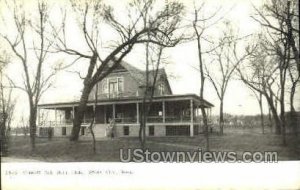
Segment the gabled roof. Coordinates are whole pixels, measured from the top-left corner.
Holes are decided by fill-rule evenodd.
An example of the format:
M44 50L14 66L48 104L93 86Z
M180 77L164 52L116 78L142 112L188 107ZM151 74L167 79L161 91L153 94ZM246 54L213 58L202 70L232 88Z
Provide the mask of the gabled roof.
M119 64L124 67L137 82L141 85L144 83L145 79L145 72L144 72L141 70L135 67L124 61L123 61Z
M123 61L119 64L122 66L127 70L140 86L145 86L146 80L146 71L143 71L135 67L124 61ZM171 90L170 84L168 80L168 77L166 73L164 68L161 68L157 70L158 77L157 75L157 82L159 79L163 79L167 81L166 82L171 93L172 93L172 88ZM152 84L154 79L156 70L150 70L149 73L149 83Z

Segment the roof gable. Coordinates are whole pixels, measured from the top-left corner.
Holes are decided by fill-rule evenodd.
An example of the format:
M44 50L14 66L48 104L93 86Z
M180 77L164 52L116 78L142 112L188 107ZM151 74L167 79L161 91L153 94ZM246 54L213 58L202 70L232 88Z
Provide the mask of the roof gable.
M132 77L138 84L141 88L141 86L145 86L146 82L146 71L143 71L139 69L124 61L121 61L120 63L112 73L125 72L129 72L129 73ZM164 68L160 68L157 72L158 72L157 81L161 80L165 80L167 87L172 94L172 91L169 83L167 74L166 73ZM149 83L152 84L154 80L155 76L155 70L150 70L149 73ZM111 64L108 65L111 66Z

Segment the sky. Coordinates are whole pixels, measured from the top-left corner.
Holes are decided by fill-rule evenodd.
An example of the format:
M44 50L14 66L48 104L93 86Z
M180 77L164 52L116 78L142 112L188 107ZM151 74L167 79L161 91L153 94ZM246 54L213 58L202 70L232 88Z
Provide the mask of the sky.
M199 72L195 68L198 64L197 50L196 41L190 41L179 45L173 48L166 50L166 56L169 64L165 66L166 71L169 77L171 87L174 94L180 94L193 93L198 95L200 87ZM240 36L245 36L256 32L260 30L260 25L249 16L254 14L253 9L253 5L259 7L262 1L258 0L210 0L205 3L207 13L213 12L219 9L218 16L230 21L234 28L238 30ZM54 78L54 84L52 88L47 91L41 99L40 103L51 103L78 100L82 86L82 80L75 74L71 72L73 70L86 71L86 63L82 62L78 62L75 66L60 72ZM232 114L245 115L252 115L259 114L259 109L257 101L250 89L244 85L241 81L235 79L230 81L225 98L224 107L224 112ZM70 16L67 20L69 26L68 37L70 39L70 44L79 48L83 47L81 34L77 29L74 17ZM124 60L130 64L139 68L143 69L144 57L144 48L138 45ZM19 91L14 93L17 101L16 112L16 118L23 114L28 114L28 105L26 93ZM217 115L219 111L219 101L215 91L207 79L204 98L216 106L212 109L212 113ZM16 62L8 68L8 75L12 76L19 85L22 81L22 72L20 63ZM73 58L67 57L63 54L53 55L47 62L71 62ZM114 9L120 13L124 12L126 1L110 0L109 4L113 5ZM208 34L215 38L222 29L222 21L207 31ZM191 12L194 1L190 0L182 1L186 7L186 20L191 19ZM104 30L102 39L111 39L112 35ZM27 10L30 10L34 1L30 0L27 4ZM60 18L56 13L50 15L59 22ZM300 102L299 92L296 96L296 102ZM204 55L204 60L209 61L209 55ZM6 30L9 32L12 28L7 27ZM2 4L1 11L5 10ZM264 107L266 112L266 101ZM197 5L200 1L195 1ZM53 11L58 11L54 7ZM299 105L296 109L300 109Z

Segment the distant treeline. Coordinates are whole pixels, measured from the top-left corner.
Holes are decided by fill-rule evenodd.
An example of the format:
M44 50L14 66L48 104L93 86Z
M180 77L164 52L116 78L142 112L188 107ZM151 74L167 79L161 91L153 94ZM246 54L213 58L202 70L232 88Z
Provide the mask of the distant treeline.
M17 135L15 136L24 135L29 135L29 133L30 131L28 126L24 127L16 127L10 128L10 135Z
M234 115L226 113L224 115L224 125L230 127L243 127L250 128L261 127L261 118L260 114L256 115ZM292 123L298 125L298 129L300 126L300 112L296 112L295 116L288 112L287 111L286 116L287 127L291 127ZM272 116L273 115L268 115L267 114L263 115L264 123L264 124L267 128L267 126L271 127L274 123ZM213 125L218 125L219 123L219 116L217 115L212 115L210 119L210 123Z

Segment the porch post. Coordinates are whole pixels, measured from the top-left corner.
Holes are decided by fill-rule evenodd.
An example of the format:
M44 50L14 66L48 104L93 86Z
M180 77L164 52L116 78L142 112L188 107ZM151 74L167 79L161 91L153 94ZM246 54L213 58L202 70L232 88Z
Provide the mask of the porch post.
M104 117L104 124L107 124L106 115L106 113L107 109L105 104L104 106L104 115L103 113Z
M136 106L137 121L136 121L138 125L139 121L139 103L137 101Z
M193 137L194 135L194 125L193 120L194 118L193 117L194 115L193 110L194 112L193 107L193 101L191 98L190 103L190 117L191 121L190 126L190 136Z
M57 109L55 107L55 127L57 127Z
M40 124L40 108L38 108L37 111L37 115L38 123L38 127Z
M116 114L115 116L116 112L116 106L117 105L113 104L113 119L117 118L116 117Z
M207 117L209 117L209 109L208 108L204 109L206 110Z
M209 114L210 112L209 117L209 121L211 121L212 109L213 108L209 108Z
M162 114L163 118L163 123L165 123L165 115L166 117L165 110L165 101L162 101L162 112L163 116Z
M75 106L72 106L72 119L76 118L75 117Z
M83 123L86 123L86 112L84 112L83 117Z
M96 123L96 107L97 106L93 105L93 109L94 115L93 113L94 117L93 119L92 117L92 121L94 118L94 123Z

